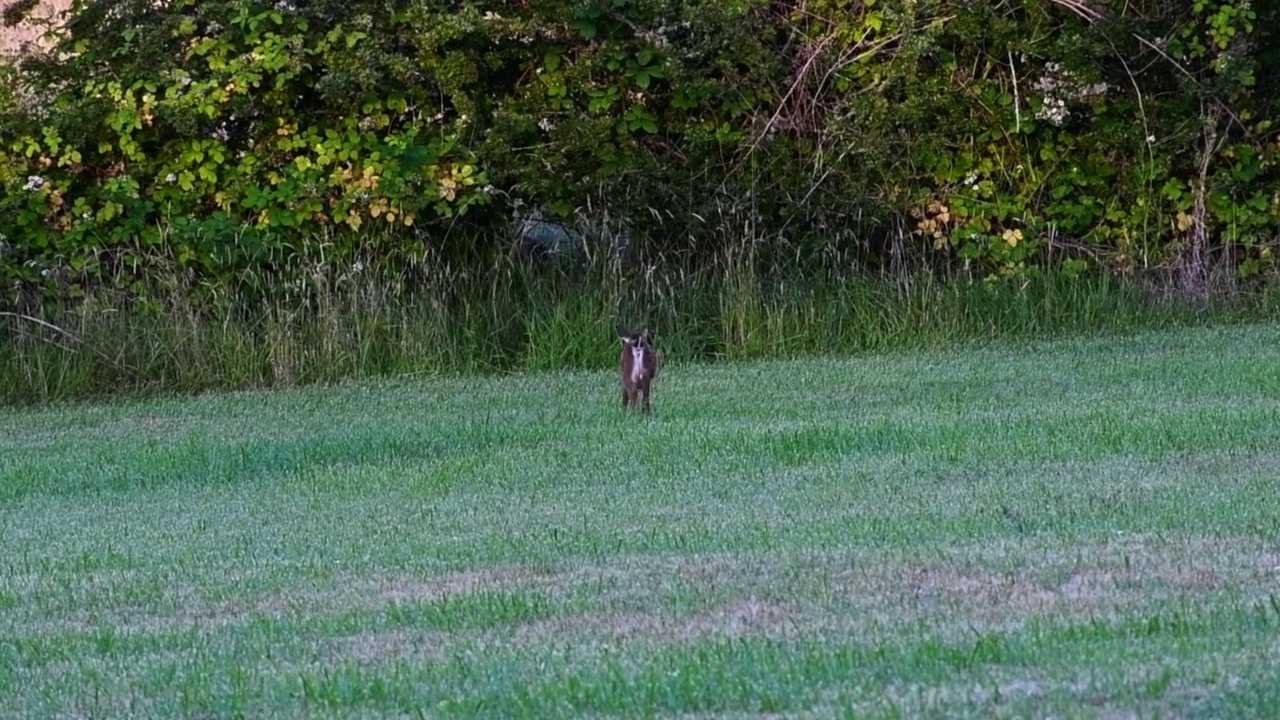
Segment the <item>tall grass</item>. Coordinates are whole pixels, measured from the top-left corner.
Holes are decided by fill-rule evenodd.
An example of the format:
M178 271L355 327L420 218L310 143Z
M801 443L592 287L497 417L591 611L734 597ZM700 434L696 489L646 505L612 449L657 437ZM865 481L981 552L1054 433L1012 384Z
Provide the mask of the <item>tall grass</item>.
M605 367L616 359L615 323L648 325L669 358L684 360L745 359L944 346L980 340L1091 332L1125 332L1141 328L1269 316L1279 304L1269 290L1214 307L1193 309L1156 298L1133 283L1109 277L1050 277L996 283L922 273L907 282L868 274L833 275L799 270L764 273L731 258L696 271L673 263L640 263L637 272L623 271L615 261L596 260L573 266L532 263L505 257L480 272L454 269L442 262L408 280L404 274L327 266L294 268L268 293L260 277L238 289L211 289L175 275L156 285L167 290L146 303L113 303L93 294L74 304L0 316L0 402L19 404L127 393L194 392L334 382L344 378L425 373L481 373Z

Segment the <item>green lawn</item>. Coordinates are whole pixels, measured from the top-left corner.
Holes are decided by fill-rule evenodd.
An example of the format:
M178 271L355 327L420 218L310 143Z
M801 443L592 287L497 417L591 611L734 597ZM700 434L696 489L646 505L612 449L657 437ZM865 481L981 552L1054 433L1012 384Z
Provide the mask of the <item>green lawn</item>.
M1098 716L1271 716L1280 699L1280 326L1251 326L841 359L667 367L656 385L654 418L624 417L613 373L558 373L494 379L411 379L289 391L3 411L0 415L0 714L11 716L617 715Z

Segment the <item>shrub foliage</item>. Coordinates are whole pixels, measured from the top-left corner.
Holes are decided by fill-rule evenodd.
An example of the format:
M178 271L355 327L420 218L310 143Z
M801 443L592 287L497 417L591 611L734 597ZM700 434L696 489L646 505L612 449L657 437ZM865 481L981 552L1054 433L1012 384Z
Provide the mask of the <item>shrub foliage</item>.
M0 69L0 276L8 302L31 291L72 296L102 285L145 294L149 267L181 267L217 287L245 276L265 277L300 256L421 267L425 261L467 264L505 249L514 217L540 217L569 225L584 243L607 236L638 251L698 264L731 252L763 267L837 265L908 273L919 267L963 268L984 277L1168 268L1191 294L1206 293L1215 267L1243 277L1270 269L1279 217L1280 9L1247 0L715 0L451 0L278 0L80 0L49 35L50 47Z

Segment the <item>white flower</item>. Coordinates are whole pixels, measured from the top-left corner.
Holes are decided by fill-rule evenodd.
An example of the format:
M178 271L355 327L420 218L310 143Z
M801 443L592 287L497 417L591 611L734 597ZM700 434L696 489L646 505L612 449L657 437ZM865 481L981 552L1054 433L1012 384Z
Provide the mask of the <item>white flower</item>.
M1076 74L1062 67L1060 63L1050 62L1045 67L1045 74L1033 83L1033 89L1043 95L1043 105L1037 113L1037 119L1045 120L1054 125L1061 125L1070 114L1068 103L1076 103L1091 97L1106 95L1110 86L1104 82L1084 84Z
M33 191L38 190L43 187L45 180L40 176L29 176L27 182L24 186L23 189L27 191Z
M1059 97L1050 96L1045 98L1043 107L1037 112L1037 119L1046 120L1056 126L1061 125L1069 114L1065 100Z
M1146 142L1149 144L1155 143L1156 139L1156 135L1150 135L1146 137Z
M176 182L176 176L173 172L166 175L165 180L166 183L172 183Z

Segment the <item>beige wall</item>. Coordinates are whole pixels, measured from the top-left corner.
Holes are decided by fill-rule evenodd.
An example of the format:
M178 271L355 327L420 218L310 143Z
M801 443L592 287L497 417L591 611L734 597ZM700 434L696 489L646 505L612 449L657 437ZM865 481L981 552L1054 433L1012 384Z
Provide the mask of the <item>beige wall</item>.
M32 27L28 22L15 27L6 27L0 26L0 54L10 54L18 52L24 42L37 40L42 31L39 27ZM38 8L33 12L33 16L49 17L65 9L71 4L71 0L43 0ZM12 0L0 0L0 8L7 7L12 4Z

